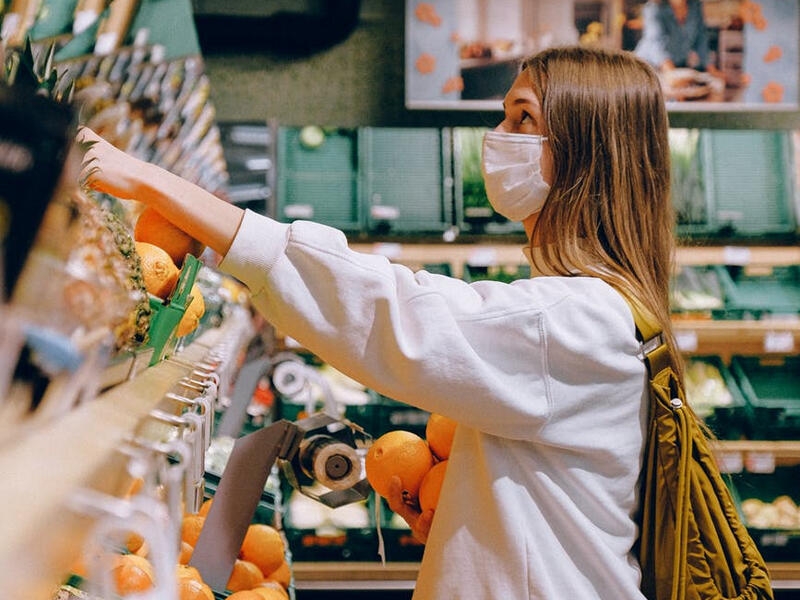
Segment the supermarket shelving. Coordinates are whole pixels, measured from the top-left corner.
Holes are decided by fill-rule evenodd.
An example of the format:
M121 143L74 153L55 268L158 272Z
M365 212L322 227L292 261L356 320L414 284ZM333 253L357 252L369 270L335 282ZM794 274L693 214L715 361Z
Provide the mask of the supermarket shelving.
M51 600L55 587L74 563L92 522L91 518L70 509L71 501L81 489L90 489L116 495L125 481L124 456L118 451L125 441L148 434L148 427L143 427L153 409L170 410L169 406L162 403L166 393L191 372L217 344L239 341L249 326L249 315L241 314L224 321L220 327L207 330L173 356L145 369L129 380L115 386L92 400L83 403L64 415L6 439L0 447L0 495L3 499L4 518L0 522L0 597Z

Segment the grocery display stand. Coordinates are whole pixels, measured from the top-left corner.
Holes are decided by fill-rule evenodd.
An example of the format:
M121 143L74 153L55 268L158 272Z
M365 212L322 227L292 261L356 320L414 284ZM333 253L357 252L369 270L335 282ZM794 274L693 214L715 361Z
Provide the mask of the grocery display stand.
M113 387L95 399L82 404L65 414L0 445L0 471L4 474L0 486L7 518L0 520L0 597L50 600L58 583L73 565L93 523L93 517L74 509L75 498L85 489L113 495L126 483L125 453L120 451L131 439L156 439L165 430L156 423L152 428L154 411L163 419L164 415L180 415L180 404L164 401L167 394L186 377L191 379L210 354L228 357L214 372L222 390L235 365L236 347L250 340L251 325L247 311L234 310L218 328L208 329L178 353L144 370L131 379Z

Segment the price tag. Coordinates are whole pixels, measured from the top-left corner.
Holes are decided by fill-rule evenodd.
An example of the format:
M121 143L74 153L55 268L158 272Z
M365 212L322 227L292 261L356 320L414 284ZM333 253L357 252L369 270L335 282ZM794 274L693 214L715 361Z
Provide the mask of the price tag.
M397 220L400 216L400 212L399 208L395 206L379 205L374 205L370 207L370 215L373 219L380 220Z
M675 332L675 341L680 351L685 352L693 352L697 350L698 346L698 336L696 331L692 330L681 330Z
M497 263L497 254L494 248L486 247L484 248L478 248L471 253L468 260L468 264L475 266L491 266Z
M744 460L742 452L717 452L715 456L720 471L724 473L738 473L743 471L744 467Z
M724 264L731 265L739 265L743 266L749 264L751 260L751 252L749 248L745 247L740 247L726 246L723 251L723 256Z
M314 214L314 207L309 204L285 204L283 211L286 218L293 219L303 219L308 220L313 218Z
M752 473L773 473L775 470L775 455L771 452L749 452L746 457L745 464L747 470Z
M383 256L391 260L399 258L402 253L402 245L398 243L377 243L373 245L372 253Z
M793 352L794 348L794 337L792 331L770 331L765 334L764 339L764 352L785 353Z

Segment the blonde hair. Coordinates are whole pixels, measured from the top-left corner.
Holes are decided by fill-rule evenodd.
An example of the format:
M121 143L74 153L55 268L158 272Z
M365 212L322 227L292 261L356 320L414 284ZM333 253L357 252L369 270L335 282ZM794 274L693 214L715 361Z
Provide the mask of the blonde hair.
M678 375L682 370L682 360L674 342L670 320L669 287L674 249L674 219L670 197L670 157L668 141L668 117L658 77L649 65L629 52L583 47L549 48L525 60L523 67L530 75L532 87L540 100L554 168L551 191L537 221L533 238L541 243L541 259L550 270L566 274L571 266L604 280L617 289L639 301L663 327Z

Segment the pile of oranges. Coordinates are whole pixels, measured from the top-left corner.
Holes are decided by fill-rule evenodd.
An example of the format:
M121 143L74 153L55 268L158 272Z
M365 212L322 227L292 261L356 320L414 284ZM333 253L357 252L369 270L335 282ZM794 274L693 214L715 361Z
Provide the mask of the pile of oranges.
M284 541L278 530L267 524L254 523L249 526L225 589L233 593L228 597L237 600L285 600L289 599L288 590L291 580L291 569L286 558ZM185 565L189 562L193 549L196 544L213 500L209 499L204 502L198 514L188 514L184 516L181 529L181 551L178 563ZM185 599L180 595L180 600L195 600L190 596ZM191 571L193 567L186 567Z
M287 561L283 539L275 528L265 524L252 524L248 530L226 586L231 594L227 597L236 600L288 600L291 580L291 568ZM116 594L122 598L151 590L157 585L154 567L148 556L147 543L139 535L131 534L123 553L115 554L112 561L112 579ZM208 510L211 500L206 500L202 513L185 515L182 522L181 547L176 572L178 600L215 600L214 592L203 580L199 570L188 564ZM73 573L86 577L85 569L76 564L73 568Z
M249 526L225 589L232 593L227 597L236 600L288 600L291 581L291 568L287 560L284 542L278 530L269 525L253 523ZM156 585L155 569L150 559L148 543L142 536L134 532L126 532L120 552L111 556L111 574L115 592L120 598L153 590ZM196 514L188 513L184 515L181 523L180 548L176 570L178 600L215 600L214 592L203 580L199 571L189 563L213 499L207 499ZM81 557L71 568L71 573L86 578L88 573ZM126 495L137 493L143 482L137 477Z
M180 274L180 269L188 253L197 257L206 249L203 245L166 219L154 209L148 206L141 213L136 221L134 232L135 249L140 258L143 280L147 292L163 300L167 299L174 289ZM196 329L205 311L205 304L201 289L194 284L189 294L192 298L176 330L176 336L181 337L187 335Z
M423 511L436 509L450 454L456 423L453 419L437 413L432 413L428 418L424 438L410 431L400 430L389 431L375 440L368 450L365 460L366 478L377 494L384 497L389 497L391 480L396 476L400 478L404 494Z

